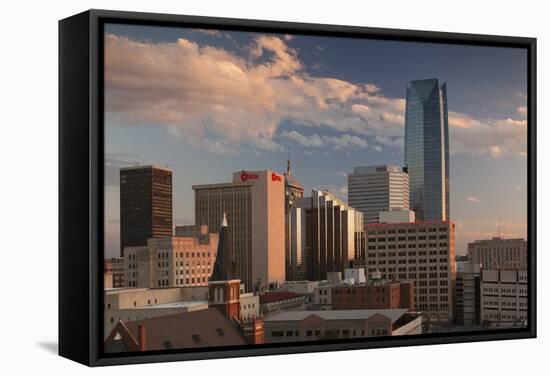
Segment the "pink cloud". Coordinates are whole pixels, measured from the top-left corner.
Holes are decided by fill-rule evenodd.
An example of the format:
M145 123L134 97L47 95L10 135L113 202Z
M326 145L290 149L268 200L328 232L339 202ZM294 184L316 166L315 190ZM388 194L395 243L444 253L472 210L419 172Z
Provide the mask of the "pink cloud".
M405 99L385 97L376 85L369 83L354 83L331 77L316 77L307 72L296 51L287 44L290 38L261 35L242 51L246 53L243 57L224 49L196 43L182 37L175 42L141 42L107 33L105 40L106 120L129 124L153 124L167 127L172 134L193 145L217 152L236 153L243 147L261 150L283 151L277 140L281 121L288 120L306 127L329 128L337 133L333 141L321 140L336 148L365 147L367 141L375 150L385 148L403 148ZM455 154L485 155L490 158L498 158L506 154L526 155L526 120L502 119L478 120L467 115L450 112L451 151ZM202 31L216 36L209 31Z

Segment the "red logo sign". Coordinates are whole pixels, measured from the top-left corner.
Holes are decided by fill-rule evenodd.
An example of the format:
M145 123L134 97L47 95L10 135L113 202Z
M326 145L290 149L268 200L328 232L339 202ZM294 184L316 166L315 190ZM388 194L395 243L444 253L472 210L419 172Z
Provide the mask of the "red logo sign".
M277 181L281 182L282 180L282 178L278 175L274 173L272 173L272 181Z
M240 176L241 180L244 181L255 179L258 179L258 175L254 173L252 173L242 172Z

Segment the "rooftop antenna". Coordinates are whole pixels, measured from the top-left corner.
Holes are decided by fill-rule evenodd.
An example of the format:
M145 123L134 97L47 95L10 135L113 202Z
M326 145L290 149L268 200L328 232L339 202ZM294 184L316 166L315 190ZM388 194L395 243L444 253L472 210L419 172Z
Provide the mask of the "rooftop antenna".
M287 163L287 174L289 175L291 174L291 170L290 153L290 149L291 148L287 147L287 156L288 154Z
M500 216L498 216L498 236L500 239L501 235L501 227L500 220Z

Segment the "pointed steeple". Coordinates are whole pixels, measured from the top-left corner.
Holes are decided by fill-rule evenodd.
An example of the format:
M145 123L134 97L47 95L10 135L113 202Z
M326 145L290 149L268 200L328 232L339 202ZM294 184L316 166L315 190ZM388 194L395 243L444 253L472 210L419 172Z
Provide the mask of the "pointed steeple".
M227 217L224 211L220 228L218 244L216 258L213 271L209 281L227 281L233 279L232 271L231 256L229 249L229 242L227 234L228 229Z

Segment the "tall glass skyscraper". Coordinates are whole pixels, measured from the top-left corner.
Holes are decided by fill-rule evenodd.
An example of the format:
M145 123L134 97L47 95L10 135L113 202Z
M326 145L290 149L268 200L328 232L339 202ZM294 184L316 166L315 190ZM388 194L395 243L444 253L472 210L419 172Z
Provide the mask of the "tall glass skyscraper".
M416 221L449 220L450 216L449 203L449 145L446 83L440 86L437 79L425 79L411 82L407 88L405 126L405 163L409 176L410 207L416 214Z

